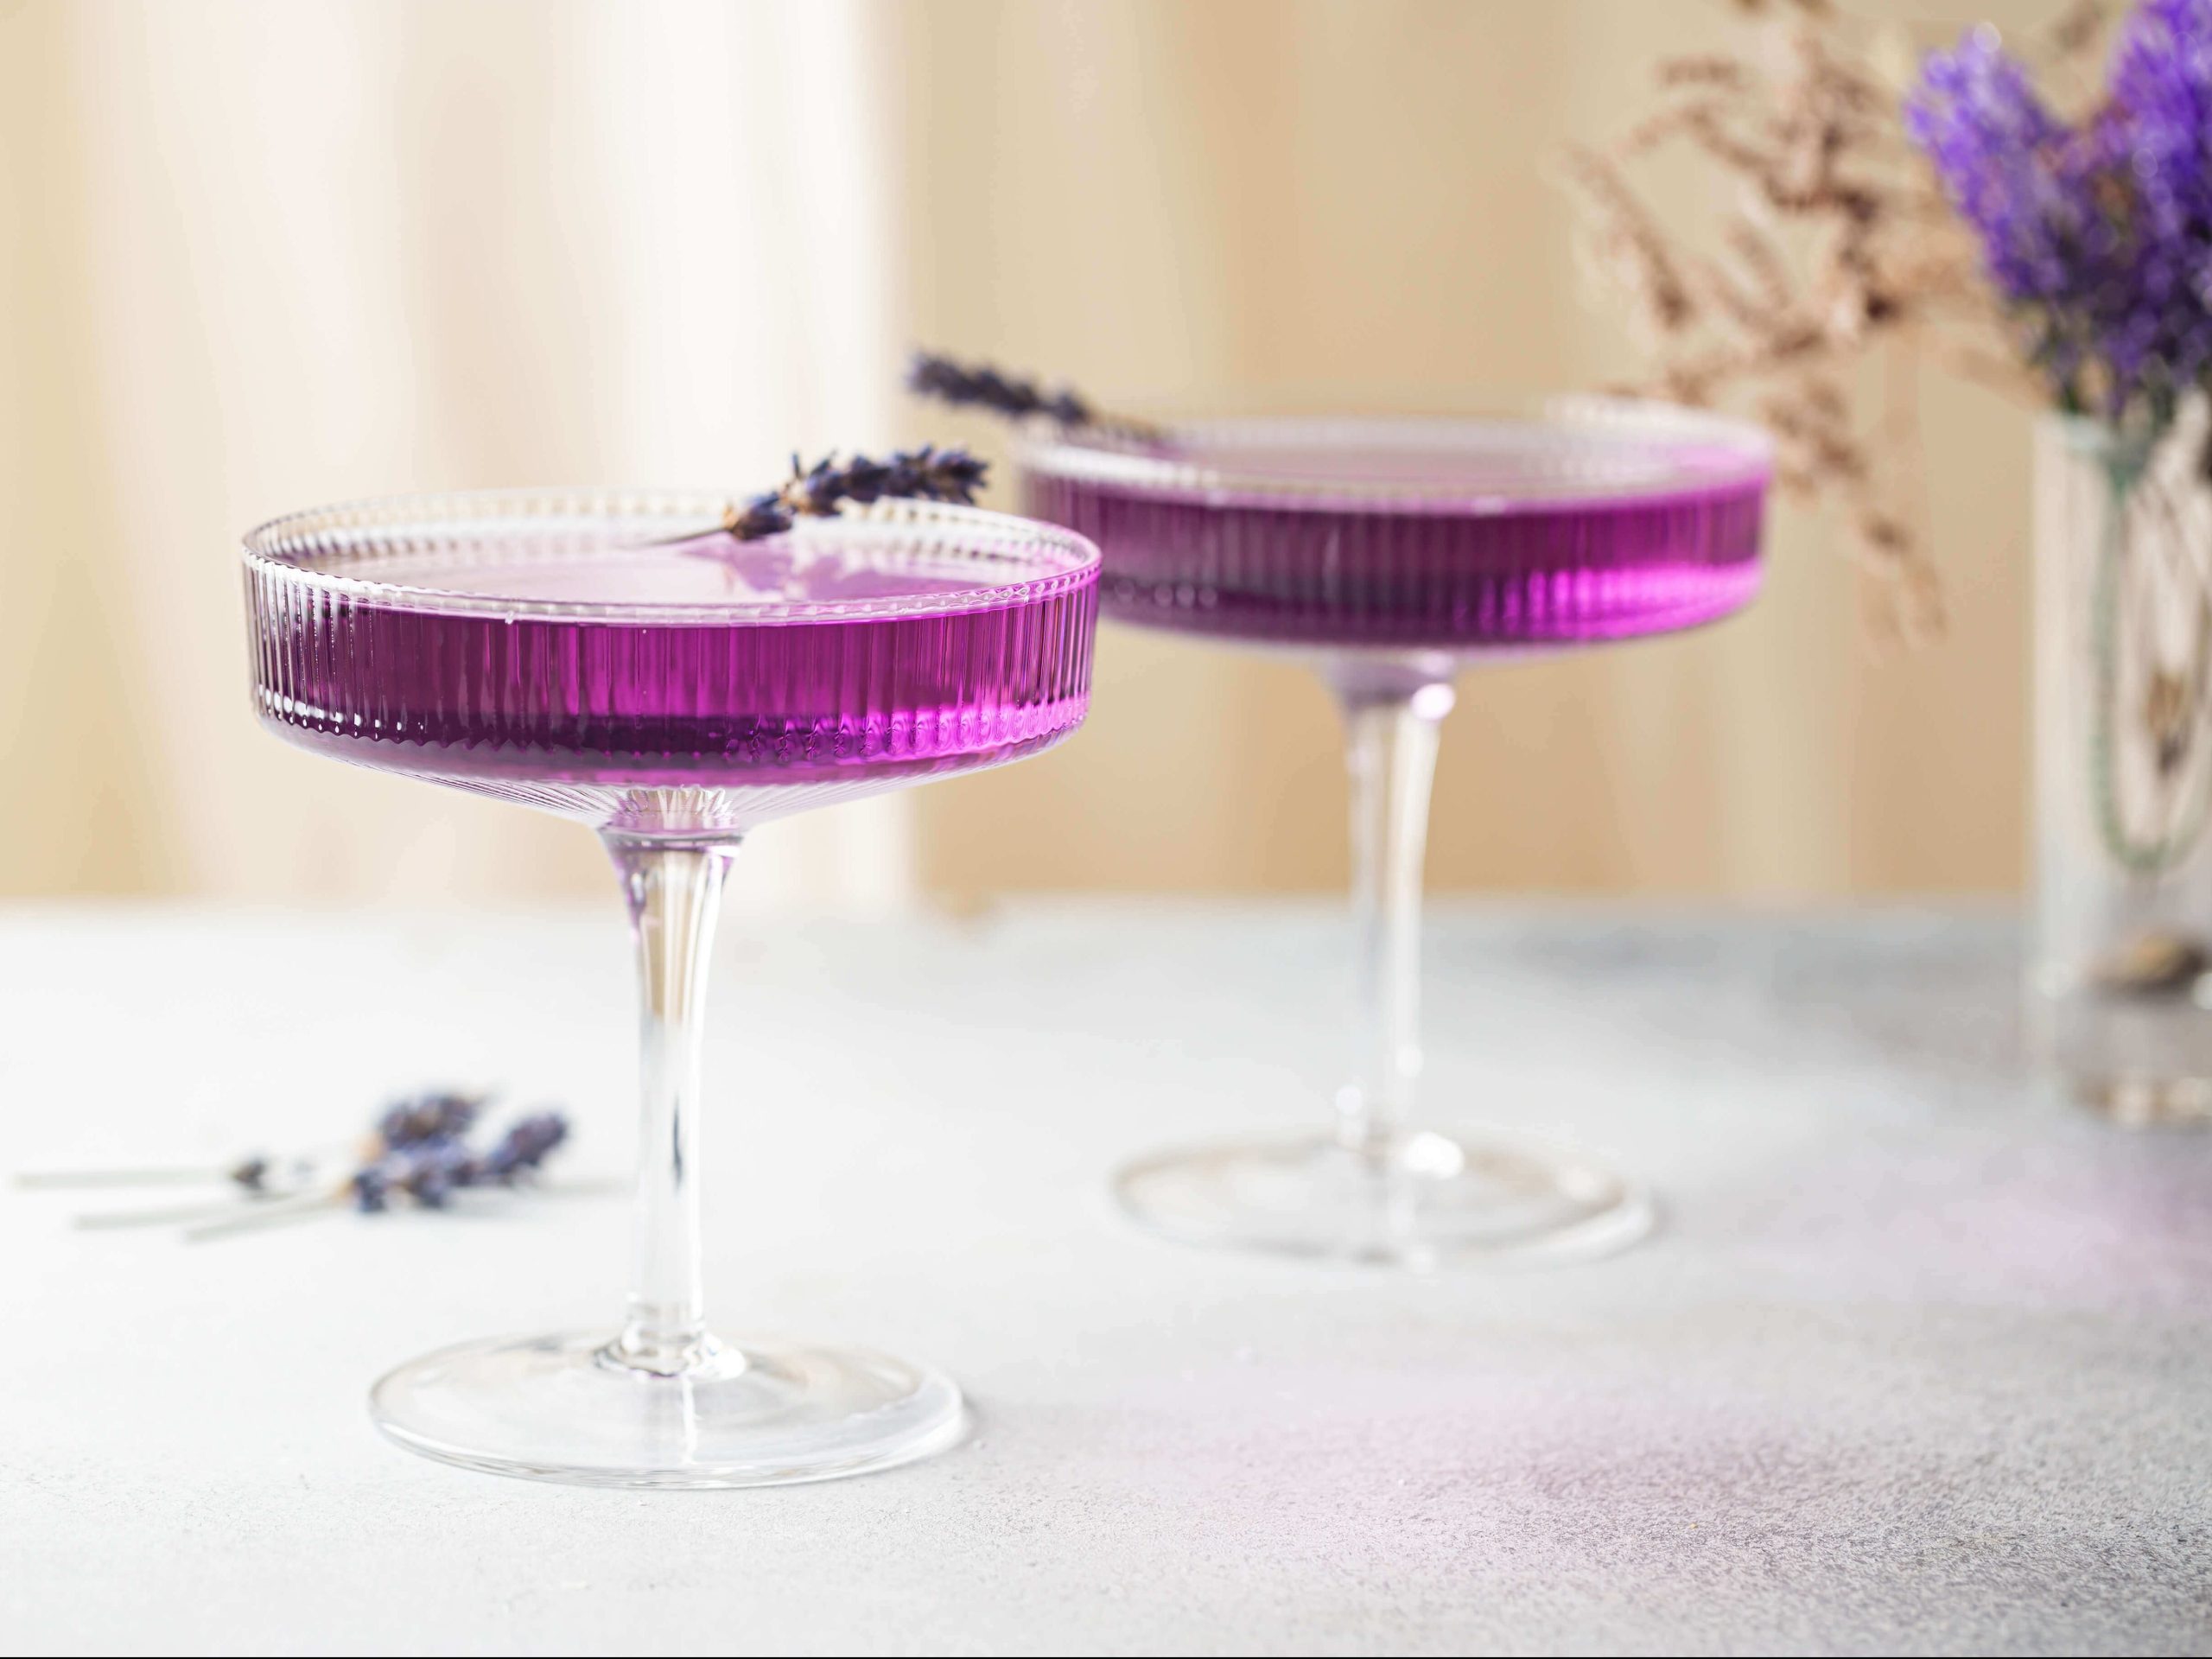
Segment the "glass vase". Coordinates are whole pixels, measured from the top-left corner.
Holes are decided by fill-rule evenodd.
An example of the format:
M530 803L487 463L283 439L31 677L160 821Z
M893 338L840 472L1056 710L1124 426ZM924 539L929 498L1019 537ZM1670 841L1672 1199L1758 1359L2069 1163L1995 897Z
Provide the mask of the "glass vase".
M2212 863L2206 830L2212 817L2212 482L2208 482L2208 412L2199 402L2155 438L2142 439L2092 420L2051 416L2038 426L2036 465L2034 917L2030 976L2031 1027L2041 1058L2071 1094L2093 1109L2125 1123L2212 1122Z

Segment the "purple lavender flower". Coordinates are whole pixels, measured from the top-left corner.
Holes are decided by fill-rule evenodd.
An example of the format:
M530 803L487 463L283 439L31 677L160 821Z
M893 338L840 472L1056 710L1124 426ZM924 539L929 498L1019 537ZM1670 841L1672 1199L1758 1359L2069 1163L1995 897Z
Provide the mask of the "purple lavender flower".
M1907 133L1931 160L1955 206L1980 241L1989 279L2026 330L2028 354L2064 407L2156 431L2171 421L2181 395L2212 378L2212 0L2143 0L2125 23L2113 58L2106 102L2078 126L2063 123L2037 99L2025 72L1987 28L1974 31L1952 52L1932 54L1906 107Z
M754 496L742 510L732 509L725 516L723 530L737 540L751 540L790 531L799 516L836 516L847 500L864 505L884 499L913 499L970 505L987 478L988 464L958 446L940 449L928 443L912 451L893 451L881 461L859 453L842 464L827 455L810 467L794 454L791 476L780 489Z
M481 1163L466 1143L457 1139L442 1139L420 1144L394 1157L393 1185L426 1208L442 1208L453 1191L478 1184L482 1175Z
M484 1096L434 1091L395 1102L380 1117L377 1132L385 1148L409 1147L423 1141L465 1135L484 1104Z
M354 1173L348 1185L356 1209L365 1214L378 1213L388 1208L391 1184L389 1172L382 1162L364 1166Z
M731 535L741 540L750 540L789 531L796 519L778 492L766 492L752 498L742 511L731 514L725 525Z
M566 1122L559 1113L547 1112L528 1116L513 1124L484 1159L478 1173L479 1179L511 1185L520 1174L535 1172L550 1153L565 1141L569 1132Z
M2075 200L2061 170L2069 154L2069 132L2038 99L2022 66L2004 52L1995 30L1986 26L1969 34L1953 52L1932 54L1924 65L1920 86L1904 110L1907 133L1936 165L1956 208L1982 240L1990 277L2009 301L2052 300L2064 292L2071 271L2061 251Z
M532 1114L516 1122L487 1152L477 1153L465 1138L479 1109L476 1097L448 1095L401 1103L385 1114L382 1151L351 1177L346 1190L355 1207L365 1214L385 1211L403 1198L423 1208L443 1208L456 1191L490 1185L511 1186L539 1169L548 1155L568 1139L566 1118L555 1110ZM435 1120L453 1125L449 1132L419 1132Z
M2110 124L2117 163L2124 167L2141 236L2137 296L2125 319L2126 348L2146 365L2154 365L2177 388L2198 381L2212 365L2212 0L2146 0L2128 20L2115 52L2111 72Z

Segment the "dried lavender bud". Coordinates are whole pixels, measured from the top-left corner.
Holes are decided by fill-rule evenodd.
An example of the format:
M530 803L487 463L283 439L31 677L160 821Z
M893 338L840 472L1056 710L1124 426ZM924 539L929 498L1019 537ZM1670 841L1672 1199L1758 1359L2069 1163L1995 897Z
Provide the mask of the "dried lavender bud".
M811 516L830 516L836 513L842 493L843 480L841 472L834 468L832 457L825 456L809 469L796 453L792 457L792 479L786 490L794 499L794 509Z
M474 1122L486 1097L435 1091L399 1101L388 1108L380 1119L377 1133L386 1148L404 1147L428 1141L464 1135Z
M569 1132L565 1119L555 1111L528 1116L512 1125L483 1160L479 1173L480 1179L510 1185L521 1174L535 1172L550 1153L565 1141Z
M243 1160L226 1172L226 1177L232 1183L249 1192L260 1192L265 1189L271 1166L267 1157L257 1154Z
M893 468L889 464L875 461L863 454L856 454L843 470L842 492L844 498L865 505L884 497L893 475Z
M424 1142L389 1156L385 1161L390 1184L426 1208L442 1208L453 1191L476 1185L482 1177L482 1164L465 1143L458 1139L440 1139Z
M988 463L957 448L938 455L935 464L939 499L968 502L984 484L988 472Z
M750 540L788 531L795 519L777 493L770 492L755 496L742 510L733 508L725 514L724 529L739 540Z
M390 1176L381 1164L372 1164L356 1172L347 1183L355 1207L364 1214L381 1212L389 1207Z
M402 1137L385 1141L377 1156L353 1174L344 1190L361 1213L385 1212L403 1198L423 1208L442 1209L456 1191L491 1185L512 1186L521 1178L536 1172L548 1155L568 1138L569 1126L559 1112L531 1114L512 1124L487 1153L471 1148L465 1136L479 1113L480 1097L445 1094L401 1103L385 1115L386 1128ZM425 1125L453 1125L448 1130L423 1134Z

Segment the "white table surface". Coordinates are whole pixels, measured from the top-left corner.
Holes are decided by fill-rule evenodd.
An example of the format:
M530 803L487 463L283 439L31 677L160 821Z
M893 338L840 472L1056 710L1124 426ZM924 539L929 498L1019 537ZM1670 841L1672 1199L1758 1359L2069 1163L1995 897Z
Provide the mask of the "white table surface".
M708 1179L711 1306L720 1325L855 1338L935 1359L970 1391L973 1437L938 1460L862 1480L749 1493L642 1495L503 1481L416 1460L373 1435L362 1393L383 1367L449 1340L611 1320L626 1267L622 1200L542 1198L473 1217L335 1218L218 1244L69 1230L60 1195L0 1194L0 1642L17 1649L216 1651L2178 1651L2212 1645L2212 1137L2112 1132L2035 1096L2014 1059L2012 932L1992 912L1726 920L1440 906L1431 931L1429 1114L1563 1135L1651 1179L1667 1205L1662 1234L1615 1261L1565 1271L1413 1279L1194 1253L1135 1233L1109 1211L1103 1177L1118 1156L1175 1139L1318 1120L1337 1068L1338 936L1327 907L1022 906L981 921L729 927L719 956ZM571 1175L626 1165L632 1055L626 956L612 899L601 912L423 916L22 907L0 911L0 1164L18 1166L211 1157L349 1132L384 1096L419 1084L499 1082L581 1119Z

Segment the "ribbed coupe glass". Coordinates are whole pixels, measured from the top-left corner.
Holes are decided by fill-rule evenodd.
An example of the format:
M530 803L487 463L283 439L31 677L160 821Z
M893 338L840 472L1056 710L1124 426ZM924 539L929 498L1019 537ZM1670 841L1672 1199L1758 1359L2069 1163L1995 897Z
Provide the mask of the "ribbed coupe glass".
M412 1450L458 1465L537 1478L621 1486L712 1487L780 1484L862 1472L925 1456L957 1439L963 1414L957 1388L931 1368L859 1349L716 1338L703 1322L699 1239L700 1039L705 985L724 872L746 831L772 817L1017 760L1060 741L1087 711L1098 561L1091 545L1065 531L970 508L889 500L743 543L715 529L729 499L708 493L481 493L373 502L287 517L245 538L245 594L257 711L268 729L315 753L556 812L592 826L612 856L632 922L641 995L642 1123L632 1294L620 1329L468 1343L404 1365L375 1386L372 1414L383 1432Z
M1219 645L1294 652L1310 660L1338 693L1349 732L1361 1061L1326 1129L1166 1152L1128 1166L1116 1182L1123 1207L1159 1231L1205 1243L1424 1268L1466 1260L1570 1260L1625 1245L1648 1230L1653 1210L1643 1189L1592 1164L1500 1139L1416 1127L1420 892L1439 724L1453 706L1459 670L1485 660L1688 628L1732 613L1756 593L1770 446L1757 430L1676 409L1577 398L1522 416L1476 420L1261 419L1182 423L1146 440L1028 431L1020 451L1025 512L1077 531L1103 550L1102 606L1107 618Z

